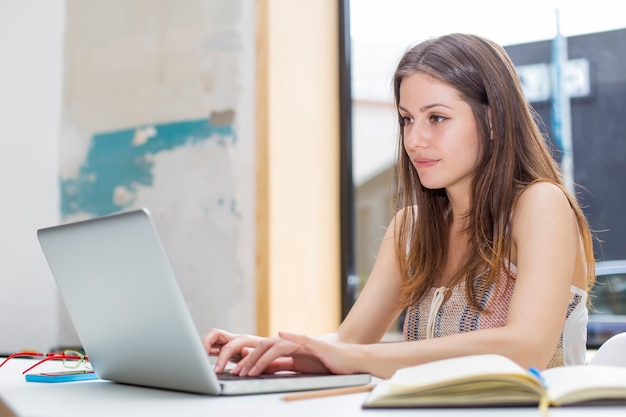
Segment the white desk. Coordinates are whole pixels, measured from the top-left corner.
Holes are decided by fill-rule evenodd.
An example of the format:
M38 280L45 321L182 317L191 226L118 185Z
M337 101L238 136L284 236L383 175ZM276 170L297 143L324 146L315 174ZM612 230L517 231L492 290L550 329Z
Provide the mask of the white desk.
M228 397L215 397L122 385L100 380L62 383L42 383L26 382L21 372L35 361L28 359L13 359L0 369L0 396L16 415L30 417L116 416L151 417L165 416L169 417L180 416L275 417L302 417L401 416L410 415L448 417L516 416L525 417L539 417L541 413L535 408L509 408L377 410L362 410L361 405L367 394L363 393L296 401L283 401L280 394ZM604 416L626 416L626 406L620 407L582 407L554 408L550 410L550 417L569 416L587 417L596 414ZM40 371L60 370L60 363L42 365ZM0 406L0 417L6 417L3 413Z

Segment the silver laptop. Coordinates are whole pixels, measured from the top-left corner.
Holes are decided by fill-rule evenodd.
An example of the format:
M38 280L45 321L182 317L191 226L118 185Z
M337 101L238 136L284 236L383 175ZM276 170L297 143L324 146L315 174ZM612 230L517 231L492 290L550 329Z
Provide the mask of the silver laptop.
M155 224L148 210L140 209L83 221L40 229L37 233L40 244L83 347L95 372L100 378L120 383L212 395L230 395L297 391L367 384L371 380L368 374L346 375L324 375L278 374L261 377L241 377L230 380L221 380L227 374L217 375L205 350L161 241Z

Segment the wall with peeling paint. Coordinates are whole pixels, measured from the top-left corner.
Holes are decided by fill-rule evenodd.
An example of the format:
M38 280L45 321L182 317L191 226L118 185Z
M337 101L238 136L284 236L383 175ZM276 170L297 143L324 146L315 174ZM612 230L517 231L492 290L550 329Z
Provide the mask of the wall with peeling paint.
M109 1L67 0L60 167L62 221L69 221L140 207L148 207L154 216L200 333L215 325L244 332L254 332L254 291L240 291L241 287L254 288L254 163L254 122L252 81L254 74L254 2L219 0ZM71 328L66 317L62 317L60 340L71 342Z
M50 139L57 145L48 157L57 159L47 170L55 177L56 201L46 202L48 216L38 223L37 227L89 218L138 207L148 207L154 216L200 334L214 326L245 332L255 332L254 226L255 222L254 191L255 156L254 123L254 55L255 17L254 2L242 0L139 0L131 2L121 0L67 1L54 3L62 13L60 60L63 75L57 80L60 90L59 129ZM59 309L46 315L48 336L38 341L26 333L0 351L21 349L29 344L43 350L48 339L51 345L72 345L80 342L54 289L49 272L38 263L38 279L46 284L46 289L37 296L46 301L46 309ZM0 330L14 331L11 324L0 318ZM30 246L31 255L40 257L39 249ZM19 306L13 306L10 311L19 313ZM34 11L38 2L30 2Z

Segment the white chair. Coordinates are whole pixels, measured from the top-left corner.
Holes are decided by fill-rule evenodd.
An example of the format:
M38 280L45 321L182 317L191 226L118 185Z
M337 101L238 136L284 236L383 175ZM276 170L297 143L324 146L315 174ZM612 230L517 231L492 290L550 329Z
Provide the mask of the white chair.
M603 343L589 361L589 365L600 365L621 366L626 367L626 332L625 332L614 335Z

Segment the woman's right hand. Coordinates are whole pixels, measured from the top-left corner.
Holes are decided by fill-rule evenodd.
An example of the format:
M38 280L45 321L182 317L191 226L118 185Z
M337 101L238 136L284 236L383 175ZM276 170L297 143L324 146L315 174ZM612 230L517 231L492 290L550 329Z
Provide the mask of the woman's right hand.
M213 329L209 330L202 340L206 351L211 356L218 356L214 367L217 374L223 372L228 362L237 362L243 357L247 355L263 338L256 336L235 334L219 329Z

